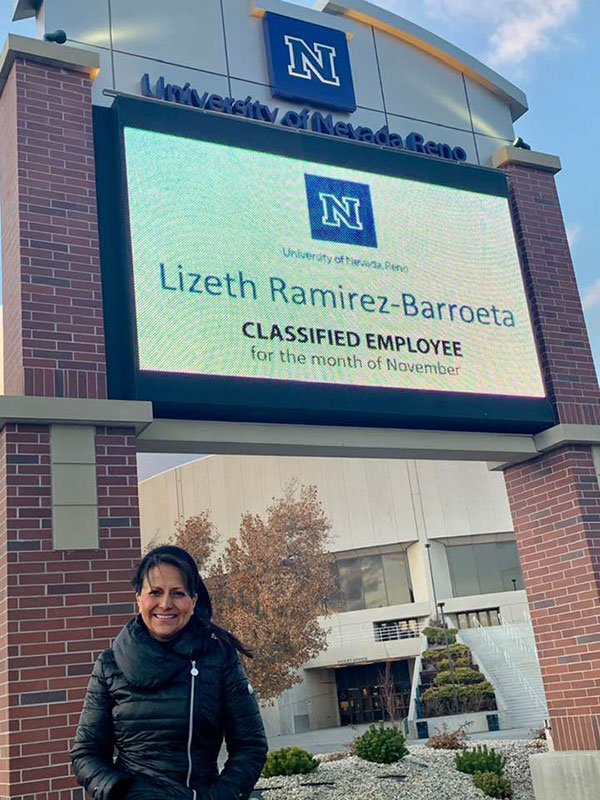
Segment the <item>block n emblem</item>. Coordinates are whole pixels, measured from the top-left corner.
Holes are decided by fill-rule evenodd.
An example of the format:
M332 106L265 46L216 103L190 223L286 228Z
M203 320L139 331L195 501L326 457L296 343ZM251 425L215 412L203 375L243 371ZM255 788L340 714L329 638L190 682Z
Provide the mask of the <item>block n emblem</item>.
M363 225L360 216L360 198L353 196L337 196L320 191L319 195L323 208L322 224L328 226L340 228L342 225L353 230L363 230Z
M377 240L375 222L370 187L365 184L309 174L305 174L305 181L309 220L312 238L317 240L351 244L368 247L377 247Z
M331 109L351 112L356 109L356 104L347 38L343 31L270 12L264 14L264 27L271 86L273 95Z
M289 58L288 73L293 77L310 80L314 77L322 83L333 86L340 86L340 79L336 72L336 61L337 51L333 46L316 42L312 46L301 38L285 35L284 41L289 51Z

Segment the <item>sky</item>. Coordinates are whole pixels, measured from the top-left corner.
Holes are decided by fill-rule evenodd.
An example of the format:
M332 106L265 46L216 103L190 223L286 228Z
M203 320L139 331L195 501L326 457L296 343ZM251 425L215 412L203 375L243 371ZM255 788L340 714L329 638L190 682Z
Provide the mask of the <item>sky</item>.
M600 204L600 152L595 133L600 127L600 106L598 88L600 81L600 2L596 0L419 0L375 0L375 4L394 12L435 33L483 61L527 93L530 110L515 124L516 132L535 150L560 156L564 168L557 178L562 209L571 245L573 259L597 367L600 372L600 270L597 259L600 248L600 228L595 217ZM141 474L143 478L190 458L185 457L146 456ZM0 42L9 30L24 35L34 35L30 20L8 26L8 1L4 0L0 28ZM323 0L287 0L298 5L313 6Z
M557 176L558 189L597 369L600 374L600 228L596 216L600 203L600 150L596 150L594 131L600 129L600 1L594 0L374 0L374 4L396 13L442 37L487 64L526 93L530 109L515 125L515 131L535 150L560 156L563 169ZM288 0L298 5L315 6L315 0Z

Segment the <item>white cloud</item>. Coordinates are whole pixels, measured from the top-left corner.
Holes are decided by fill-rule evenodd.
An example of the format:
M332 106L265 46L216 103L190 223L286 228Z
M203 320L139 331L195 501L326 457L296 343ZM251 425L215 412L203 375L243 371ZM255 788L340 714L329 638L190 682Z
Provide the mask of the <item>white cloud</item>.
M599 279L584 291L582 302L584 309L589 310L591 309L600 303L600 279Z
M507 5L513 7L514 13L500 23L490 36L490 48L488 52L488 58L491 64L500 65L521 63L532 54L549 50L561 37L560 30L579 9L579 0L528 0L528 2L512 3L503 3L505 9Z
M570 248L573 248L576 243L580 240L582 234L583 228L581 224L575 224L567 226L566 231L567 236Z
M558 44L570 42L564 28L579 10L582 0L424 0L422 7L427 17L432 20L477 26L486 39L484 60L496 67L509 65L516 67L534 54L549 50ZM377 4L415 20L414 0L375 0ZM422 24L426 21L419 19Z

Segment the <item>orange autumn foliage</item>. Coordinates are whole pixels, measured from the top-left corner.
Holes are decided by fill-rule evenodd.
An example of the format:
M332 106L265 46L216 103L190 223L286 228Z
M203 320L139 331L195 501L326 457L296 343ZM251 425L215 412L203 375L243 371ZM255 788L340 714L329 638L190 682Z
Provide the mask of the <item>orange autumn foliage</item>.
M301 680L296 670L326 648L326 631L319 623L319 617L326 613L328 601L336 596L337 590L327 549L330 526L314 486L300 486L293 481L285 490L282 497L274 499L264 518L248 513L243 515L237 538L230 538L220 557L214 557L218 535L207 511L193 517L177 527L175 541L195 557L212 596L215 621L235 634L255 652L254 660L244 660L250 679L261 701L272 700Z

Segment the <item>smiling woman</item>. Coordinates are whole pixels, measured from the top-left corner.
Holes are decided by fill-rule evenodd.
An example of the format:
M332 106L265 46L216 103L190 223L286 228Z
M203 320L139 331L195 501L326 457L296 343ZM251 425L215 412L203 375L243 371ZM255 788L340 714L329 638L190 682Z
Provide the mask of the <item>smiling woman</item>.
M91 677L71 756L78 781L96 800L243 800L249 797L266 757L266 739L255 696L236 652L252 655L236 637L211 622L212 604L194 560L185 550L171 545L152 549L139 564L132 581L140 614L123 628L112 648L101 653ZM229 757L222 772L218 774L217 759L224 736Z
M180 569L170 564L159 564L147 572L140 591L135 595L142 620L151 636L160 641L168 641L174 638L190 621L197 601L197 596L191 596L184 584L184 579Z

